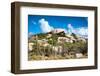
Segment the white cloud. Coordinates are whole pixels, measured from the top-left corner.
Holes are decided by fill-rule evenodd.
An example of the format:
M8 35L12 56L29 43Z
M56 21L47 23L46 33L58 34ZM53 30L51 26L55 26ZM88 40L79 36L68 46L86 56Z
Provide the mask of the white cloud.
M68 33L70 34L75 32L75 30L71 24L68 24Z
M69 34L74 33L80 35L88 35L88 28L82 27L78 28L74 28L71 24L68 24L68 32Z
M81 35L88 35L88 29L83 27L76 29L78 30L78 34Z
M37 23L34 21L31 22L35 25Z
M71 29L73 29L73 26L70 24L68 24L68 28Z
M39 21L41 30L43 31L41 32L45 32L44 33L52 31L54 28L53 27L49 25L48 21L44 20L46 19L41 19Z
M28 37L32 36L33 34L34 33L30 32L28 33Z

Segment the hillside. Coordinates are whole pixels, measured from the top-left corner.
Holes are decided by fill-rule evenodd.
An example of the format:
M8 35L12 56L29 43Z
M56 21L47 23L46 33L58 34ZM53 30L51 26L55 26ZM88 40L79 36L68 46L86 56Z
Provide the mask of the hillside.
M34 41L37 37L39 40L46 39L48 40L50 38L55 38L56 36L56 39L60 38L60 37L68 39L74 41L72 42L76 41L80 41L78 40L84 41L88 40L84 37L79 36L73 33L71 34L67 34L63 31L57 32L52 31L47 33L42 33L35 35L31 35L33 36L29 37L29 42Z
M59 57L60 55L61 60L63 57L64 59L69 58L67 59L72 58L77 58L77 55L75 54L79 53L82 54L81 58L84 58L84 56L87 57L87 39L83 37L79 36L73 33L71 34L64 33L66 32L64 30L60 30L56 29L58 30L54 30L50 32L46 33L42 33L35 35L30 36L29 39L29 52L31 55L32 52L33 55L40 56L40 60L44 55L44 60L46 56L47 61L49 58L52 59L51 56L52 56L54 60L57 55L57 58L55 59L59 59L58 55ZM29 56L29 60L33 59L31 57L31 56ZM39 58L35 58L38 60L39 60ZM34 60L34 57L33 58Z

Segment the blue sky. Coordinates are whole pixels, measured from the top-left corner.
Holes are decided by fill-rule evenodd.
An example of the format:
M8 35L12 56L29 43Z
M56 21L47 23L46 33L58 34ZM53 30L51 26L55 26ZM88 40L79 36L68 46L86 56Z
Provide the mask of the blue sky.
M78 34L87 35L88 30L87 32L88 26L88 17L77 17L71 16L73 17L69 16L54 16L40 15L28 15L28 32L29 34L33 34L34 36L34 34L45 33L57 28L65 29L67 32L68 34L69 32L72 33L72 32Z

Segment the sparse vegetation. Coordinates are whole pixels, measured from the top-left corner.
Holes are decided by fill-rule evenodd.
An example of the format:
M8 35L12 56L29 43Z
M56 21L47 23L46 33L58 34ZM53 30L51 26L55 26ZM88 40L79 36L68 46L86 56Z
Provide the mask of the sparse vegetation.
M34 39L29 38L29 43L33 43L32 48L32 50L29 50L28 53L28 60L50 60L65 59L70 59L83 58L87 58L88 45L87 40L83 38L85 40L80 39L82 40L78 39L81 37L77 37L73 32L70 36L72 37L68 37L67 34L66 36L64 32L60 32L62 33L56 33L58 34L51 33L51 36L49 37L47 37L49 33L41 34L43 33L36 35L32 36ZM64 37L64 39L62 39L59 43L58 38L61 37L63 38ZM77 54L79 53L81 57L77 57L76 53ZM65 41L68 39L68 40L72 40L68 42L69 41ZM82 57L81 55L82 53Z

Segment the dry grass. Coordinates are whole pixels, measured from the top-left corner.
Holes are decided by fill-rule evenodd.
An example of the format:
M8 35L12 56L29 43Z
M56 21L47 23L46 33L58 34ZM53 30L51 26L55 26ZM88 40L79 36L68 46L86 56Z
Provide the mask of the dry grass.
M52 55L48 56L40 55L35 55L31 53L29 53L28 59L29 61L34 60L53 60L66 59L81 59L89 57L85 55L82 55L84 56L80 58L76 58L74 55L70 55L66 54L65 56L57 55L56 56Z

